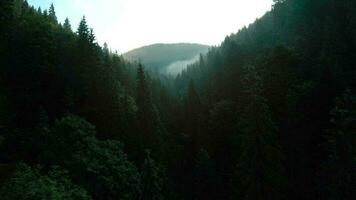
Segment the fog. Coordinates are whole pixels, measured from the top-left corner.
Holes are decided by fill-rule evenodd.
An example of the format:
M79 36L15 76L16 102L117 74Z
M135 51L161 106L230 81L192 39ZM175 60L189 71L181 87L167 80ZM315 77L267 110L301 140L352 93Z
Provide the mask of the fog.
M197 55L191 59L187 60L182 60L174 62L167 66L163 68L162 73L164 74L176 76L177 75L185 69L187 68L187 66L196 62L199 60L200 55L199 54Z

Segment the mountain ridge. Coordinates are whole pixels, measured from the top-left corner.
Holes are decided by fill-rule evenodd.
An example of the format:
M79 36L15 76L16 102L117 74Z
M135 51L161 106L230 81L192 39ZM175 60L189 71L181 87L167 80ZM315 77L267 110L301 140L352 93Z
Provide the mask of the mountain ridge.
M210 46L202 44L194 43L156 43L154 44L148 45L137 48L122 54L125 59L132 62L136 62L138 61L143 63L147 69L160 72L165 73L167 72L166 68L173 63L192 63L197 60L193 58L197 57L200 54L204 54L208 52ZM186 66L178 66L175 68L183 68ZM185 62L179 62L183 60Z

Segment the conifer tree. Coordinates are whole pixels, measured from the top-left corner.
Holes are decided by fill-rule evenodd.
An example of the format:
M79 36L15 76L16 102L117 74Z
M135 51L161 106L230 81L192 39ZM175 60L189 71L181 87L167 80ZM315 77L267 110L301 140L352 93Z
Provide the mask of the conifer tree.
M77 32L78 35L81 40L84 40L89 41L90 35L91 33L89 28L88 27L85 16L83 16L79 24L79 26Z
M197 153L195 166L194 181L194 195L195 199L213 199L214 190L215 187L216 189L215 180L215 170L214 163L209 154L205 149L200 149L198 153Z
M50 19L51 20L56 23L58 22L57 19L55 9L53 3L52 3L49 9L49 15L48 15Z
M64 24L63 23L63 28L68 31L72 31L71 25L69 20L70 19L66 18Z
M165 139L166 131L161 121L160 117L159 112L155 106L152 101L152 94L149 85L149 81L142 65L143 64L139 64L137 71L137 86L136 90L137 118L137 123L138 139L141 146L141 150L148 148L152 150L152 154L153 158L162 157L163 149L165 145Z
M194 155L198 152L199 146L199 137L200 121L201 107L201 103L200 98L195 88L193 80L190 80L188 88L188 90L186 98L185 113L186 127L187 134L189 134L191 138L192 146L192 155Z
M41 174L41 169L38 167L31 167L25 164L18 164L12 176L0 187L0 191L1 199L6 200L11 200L15 199L20 200L30 199L43 200L53 199L60 200L92 200L91 196L81 187L72 183L72 180L68 177L67 172L58 168L53 168L46 175Z
M323 198L332 200L341 199L353 199L356 195L356 176L355 172L356 166L356 97L352 95L351 91L347 90L341 97L337 99L335 108L331 111L333 128L329 132L327 136L327 144L326 146L329 151L328 159L322 164L322 172L321 170L322 179L320 188L322 192Z
M19 17L20 17L23 11L24 3L24 1L22 0L14 0L13 3L13 13L14 17L18 18Z
M138 109L138 118L141 128L140 126L141 130L142 131L146 132L142 134L149 134L153 132L153 127L154 129L152 122L154 114L153 113L153 109L151 93L148 86L148 82L144 68L141 63L139 64L137 72L137 92L136 101Z
M161 165L151 158L150 153L147 149L146 153L146 157L144 161L142 172L142 199L149 200L163 200L164 198L163 193L165 178L166 178L164 172L163 168Z
M282 199L283 190L287 180L283 175L284 171L282 163L282 156L281 151L275 137L276 128L272 120L270 111L264 99L261 95L261 90L260 79L252 67L246 75L245 84L247 88L246 93L248 100L239 123L240 139L240 155L237 166L236 194L237 198L249 200L276 199Z
M48 16L48 12L46 8L43 12L43 15L46 19Z

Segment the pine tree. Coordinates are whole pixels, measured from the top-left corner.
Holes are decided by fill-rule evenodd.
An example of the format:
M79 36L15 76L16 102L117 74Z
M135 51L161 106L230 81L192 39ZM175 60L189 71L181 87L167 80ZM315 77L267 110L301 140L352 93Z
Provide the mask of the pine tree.
M158 110L152 101L152 94L149 85L149 81L144 70L143 64L139 64L137 71L137 87L136 93L137 115L136 119L137 121L137 134L138 140L141 146L141 150L147 148L152 150L152 154L153 158L162 157L163 149L165 145L165 138L166 132L165 128L162 124ZM141 161L144 159L140 159Z
M55 199L61 199L90 200L92 199L85 189L79 186L72 183L72 180L68 176L67 171L62 170L57 167L52 169L46 174L42 174L43 169L36 167L31 167L25 164L17 164L15 171L9 179L0 187L0 191L1 199L6 200L11 200L15 199L19 200L32 199L40 200Z
M190 80L188 88L188 90L186 102L186 107L188 115L191 115L192 118L196 118L199 115L201 104L200 98L195 88L195 86L193 80Z
M194 195L195 199L213 199L214 189L215 187L216 189L215 180L215 172L214 163L209 154L205 149L200 149L198 153L197 154L195 163L194 184Z
M43 12L43 15L46 19L48 16L48 12L46 8Z
M136 99L137 109L137 134L138 140L141 147L139 151L142 151L142 149L150 148L151 150L155 139L154 135L155 127L155 119L154 110L152 102L151 92L148 86L148 81L142 64L139 64L137 71ZM144 159L140 158L138 159L141 161ZM141 152L137 154L143 154Z
M103 57L103 61L106 68L109 68L107 67L111 66L110 51L106 42L105 42L103 46L103 55L104 53Z
M278 144L275 137L276 128L272 120L271 114L265 100L261 95L261 89L260 80L254 69L251 68L247 75L245 85L247 86L246 95L248 99L247 104L242 115L239 125L240 137L240 155L237 166L236 194L237 198L249 200L276 199L283 199L283 190L287 183L286 179L283 175L284 171L282 163L282 155Z
M148 81L143 67L142 64L139 64L137 74L137 92L136 101L138 109L138 118L139 122L141 125L141 131L147 132L143 134L148 134L153 132L153 128L152 120L154 120L153 115L154 117L153 109L151 93L148 86Z
M70 19L66 18L64 24L63 23L63 28L67 31L72 31L71 25L69 20Z
M57 19L55 9L53 3L52 3L49 9L49 15L48 15L50 19L51 20L56 23L58 22Z
M78 35L81 40L89 41L90 35L91 33L89 28L88 27L85 16L83 16L79 24L79 26L77 32Z
M13 13L14 17L18 18L19 17L21 16L23 12L24 2L23 0L14 0L13 3Z
M339 98L337 98L336 107L331 111L333 128L329 132L327 139L327 146L330 153L328 159L322 164L321 179L322 179L320 188L325 199L335 200L338 199L352 200L356 195L356 176L355 172L356 166L356 97L352 95L351 91L349 90Z
M146 151L146 157L144 161L142 172L142 199L149 200L160 200L164 199L163 193L165 178L166 178L164 172L163 168L161 165L151 158L150 153L149 151Z
M198 152L199 146L200 145L198 139L199 141L200 121L201 107L201 103L200 98L195 88L193 80L190 80L190 81L186 98L185 112L186 128L187 134L189 134L191 138L192 146L192 154L194 155Z
M94 43L94 42L96 39L94 32L92 28L90 28L90 30L88 40L90 43Z

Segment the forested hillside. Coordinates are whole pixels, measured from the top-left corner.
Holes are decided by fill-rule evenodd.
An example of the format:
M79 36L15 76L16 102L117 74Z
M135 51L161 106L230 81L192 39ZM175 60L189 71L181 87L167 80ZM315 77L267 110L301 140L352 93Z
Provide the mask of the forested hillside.
M199 57L200 54L204 54L208 52L209 46L199 44L181 43L175 44L155 44L142 47L135 49L123 54L123 57L127 60L133 62L138 62L138 61L142 62L148 70L152 70L159 73L168 74L173 70L169 69L170 65L180 61L181 62L185 61L189 64L193 63L197 60L196 57L200 58ZM181 71L175 72L174 70L174 74L178 73ZM183 68L178 66L177 66L179 68Z
M356 70L354 61L356 54L356 2L352 0L275 0L272 9L252 24L227 37L220 46L211 48L206 54L176 77L161 75L152 71L148 72L141 63L132 63L108 49L107 45L101 47L96 41L94 32L83 17L78 27L72 27L68 19L62 24L58 22L53 4L47 11L29 6L25 0L1 0L0 5L0 198L6 200L81 200L94 199L100 200L123 199L131 200L232 199L258 200L281 199L309 199L352 200L356 195Z

